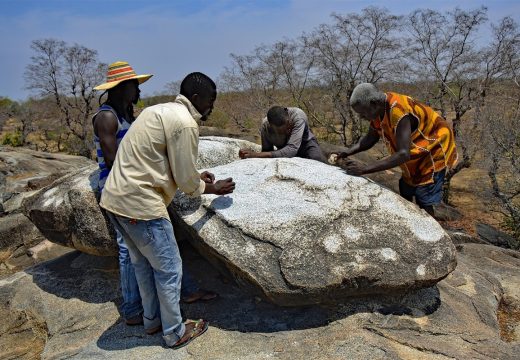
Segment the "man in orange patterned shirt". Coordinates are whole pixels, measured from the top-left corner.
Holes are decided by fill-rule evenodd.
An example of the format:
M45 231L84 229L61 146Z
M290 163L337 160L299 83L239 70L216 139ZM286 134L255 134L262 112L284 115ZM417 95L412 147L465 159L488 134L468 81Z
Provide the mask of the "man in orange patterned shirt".
M400 194L409 201L413 201L414 196L417 204L433 216L434 212L434 206L439 204L442 199L442 190L446 169L452 168L457 160L457 153L452 129L446 121L430 107L415 100L408 96L390 92L385 93L377 89L372 83L362 83L355 88L350 99L351 106L363 118L370 121L370 127L368 133L361 138L359 142L338 155L338 159L345 158L345 170L349 174L358 176L389 169L399 165L403 173L399 183ZM348 156L370 149L377 143L382 138L389 150L390 156L370 164L364 165L354 160L348 158Z

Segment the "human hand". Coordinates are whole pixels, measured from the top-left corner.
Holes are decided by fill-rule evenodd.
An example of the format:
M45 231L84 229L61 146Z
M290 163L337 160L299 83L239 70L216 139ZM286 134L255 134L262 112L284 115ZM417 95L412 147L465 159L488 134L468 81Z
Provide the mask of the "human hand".
M347 174L355 176L360 176L364 174L365 170L365 166L361 163L355 160L350 159L346 159L342 168L346 170Z
M233 192L235 188L235 183L234 183L232 178L227 178L227 179L216 181L214 185L214 194L219 195L224 195L229 194Z
M251 150L247 149L240 149L239 152L239 157L242 159L250 158L254 157L255 152Z
M205 171L200 174L201 181L202 180L206 183L214 184L213 183L215 180L215 175L207 171Z
M350 155L346 152L338 152L334 154L337 154L337 158L338 160L341 159L347 159Z

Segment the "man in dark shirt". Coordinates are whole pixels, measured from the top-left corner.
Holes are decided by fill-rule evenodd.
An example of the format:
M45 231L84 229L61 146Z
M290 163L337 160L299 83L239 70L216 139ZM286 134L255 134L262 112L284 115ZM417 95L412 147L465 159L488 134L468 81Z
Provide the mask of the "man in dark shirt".
M304 111L296 107L286 108L278 106L274 106L267 112L267 117L263 119L260 131L261 132L262 148L262 152L256 152L246 149L240 149L239 154L240 158L256 158L299 157L311 159L323 162L327 162L317 142L316 138L309 128L307 117Z

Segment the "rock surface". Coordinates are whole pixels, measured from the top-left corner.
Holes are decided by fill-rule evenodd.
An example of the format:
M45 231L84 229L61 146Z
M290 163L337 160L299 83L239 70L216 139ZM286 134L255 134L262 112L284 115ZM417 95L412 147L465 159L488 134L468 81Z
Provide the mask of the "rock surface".
M281 308L250 296L232 283L223 282L214 268L189 248L183 249L182 258L203 287L217 290L221 297L215 301L181 306L187 318L207 318L210 322L210 330L185 348L174 351L163 347L160 334L146 336L142 326L131 327L124 325L116 309L119 303L117 265L112 259L92 256L76 252L16 274L0 282L0 358L31 359L35 358L50 359L217 359L221 360L256 359L493 359L516 360L520 351L519 294L517 285L520 281L520 256L517 252L479 244L466 244L458 247L458 267L436 286L397 297L377 297L354 299L327 307Z
M12 148L5 146L0 146L0 193L4 194L17 193L37 189L49 184L56 179L72 171L93 163L93 161L83 157L61 154L58 153L54 154L36 151L24 148Z
M233 139L224 137L210 136L206 137L201 137L199 143L199 154L197 162L197 167L200 169L205 169L227 164L240 159L239 158L238 153L241 148L257 151L261 151L261 147L254 143L244 140Z
M35 194L37 189L50 184L56 179L76 169L94 162L82 157L60 154L52 154L21 148L12 148L0 145L0 278L21 269L53 256L62 254L64 249L60 249L57 245L46 249L37 257L30 257L26 255L27 250L45 239L32 222L21 213L21 205L24 199Z
M42 189L34 195L24 200L25 213L46 238L60 245L70 247L93 255L110 256L117 256L117 245L108 221L101 212L96 197L96 193L98 178L98 166L94 164L83 168L77 172L63 177L52 184Z
M508 234L496 229L490 225L482 223L478 223L476 226L476 231L479 237L483 240L494 245L499 246L505 248L509 248L518 249L520 246L520 242L512 236Z
M171 205L179 235L187 237L198 250L217 265L227 269L240 283L265 296L276 304L289 306L328 302L334 303L340 298L370 294L385 294L414 288L431 286L449 274L456 266L455 250L450 238L436 221L419 208L392 192L366 179L347 175L338 168L307 159L294 158L290 159L249 159L210 169L217 178L232 176L237 184L234 194L224 197L206 195L194 200L179 192Z
M95 194L97 187L98 173L97 164L92 164L63 177L24 200L25 213L43 234L48 239L58 244L76 249L93 255L110 256L117 256L117 247L108 222L100 211ZM199 153L198 164L199 168L219 166L238 159L239 148L258 149L259 145L243 140L213 137L201 137L199 144Z

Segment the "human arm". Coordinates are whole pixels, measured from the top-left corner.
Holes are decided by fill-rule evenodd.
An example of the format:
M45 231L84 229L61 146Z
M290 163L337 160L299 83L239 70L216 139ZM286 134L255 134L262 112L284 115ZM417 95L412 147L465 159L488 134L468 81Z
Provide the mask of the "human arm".
M270 152L274 150L274 146L269 139L267 135L268 128L267 130L268 125L267 118L264 118L261 128L260 132L261 138L262 148L261 152Z
M271 152L274 151L274 146L269 140L267 134L267 118L264 118L260 131L262 146L261 152L257 152L253 150L247 149L239 149L239 156L241 159L252 158L271 158Z
M349 148L342 152L338 154L338 159L342 158L346 158L357 153L365 151L371 148L379 141L380 137L377 131L374 128L370 127L368 133L363 136L358 142Z
M346 161L344 167L348 174L357 176L376 172L393 168L407 162L410 158L411 128L411 124L413 120L412 115L407 115L400 120L396 129L396 151L391 155L380 160L367 165L364 165L357 161L350 159Z
M266 151L268 152L255 152L254 150L246 149L240 149L239 152L239 156L241 159L252 158L271 158L272 156L272 152Z
M94 132L99 138L105 164L109 170L111 169L117 152L117 142L116 138L118 127L118 120L111 111L101 111L96 116L94 122Z
M196 164L198 153L198 130L193 127L186 127L167 137L167 150L171 171L178 188L189 196L194 197L204 194L210 194L225 195L233 192L235 185L231 178L221 180L214 182L215 178L213 174L206 171L200 174L196 168Z
M196 197L204 193L207 183L201 179L201 175L196 168L196 164L198 153L198 130L194 127L185 127L171 134L166 134L168 159L173 177L176 183L178 188L189 196Z

